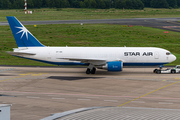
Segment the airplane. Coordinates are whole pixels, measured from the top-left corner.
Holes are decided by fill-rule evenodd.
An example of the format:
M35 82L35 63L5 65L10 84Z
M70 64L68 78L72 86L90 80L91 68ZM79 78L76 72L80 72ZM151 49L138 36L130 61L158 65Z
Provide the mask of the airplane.
M86 72L86 74L95 74L97 68L98 69L104 69L108 71L115 72L119 72L123 70L123 66L161 66L165 64L167 64L176 60L176 57L169 51L161 48L151 47L66 47L51 47L45 46L36 39L22 24L16 17L12 16L7 16L7 19L14 37L17 44L18 48L13 48L13 52L7 52L10 54L14 56L42 62L51 64L60 65L86 65L88 66Z

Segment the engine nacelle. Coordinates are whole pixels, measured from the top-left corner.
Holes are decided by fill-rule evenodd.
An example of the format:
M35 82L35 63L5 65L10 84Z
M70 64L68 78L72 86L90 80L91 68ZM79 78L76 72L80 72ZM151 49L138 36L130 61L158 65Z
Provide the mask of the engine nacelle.
M100 69L105 69L109 71L122 71L123 65L124 64L120 61L114 61L112 62L106 62L108 63L104 66L96 67Z

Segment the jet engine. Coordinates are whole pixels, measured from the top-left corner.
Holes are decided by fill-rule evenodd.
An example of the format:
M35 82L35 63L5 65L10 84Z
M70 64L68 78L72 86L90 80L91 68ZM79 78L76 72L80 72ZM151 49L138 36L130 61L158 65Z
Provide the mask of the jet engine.
M107 62L106 65L102 66L98 66L97 68L102 69L106 69L108 71L115 71L113 72L118 71L116 72L121 71L122 71L123 66L123 62L119 61L113 61L111 62Z

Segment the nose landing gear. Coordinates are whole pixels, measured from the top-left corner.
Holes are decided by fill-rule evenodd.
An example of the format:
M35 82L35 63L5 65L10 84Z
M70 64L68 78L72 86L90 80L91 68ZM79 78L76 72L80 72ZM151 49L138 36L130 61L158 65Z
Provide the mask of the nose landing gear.
M163 65L161 65L160 64L159 69L154 69L154 71L152 72L159 74L160 74L163 67Z

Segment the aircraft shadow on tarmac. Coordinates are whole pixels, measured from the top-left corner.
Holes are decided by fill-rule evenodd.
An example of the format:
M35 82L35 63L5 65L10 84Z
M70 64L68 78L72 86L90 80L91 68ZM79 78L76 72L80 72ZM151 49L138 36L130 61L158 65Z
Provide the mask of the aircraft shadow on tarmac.
M100 79L105 77L80 77L66 76L51 76L46 79L51 79L64 80L71 81L78 80L91 79Z
M0 74L0 76L15 76L17 75L12 75Z
M1 96L10 97L17 97L15 96L8 95L2 94L0 94L0 98Z

